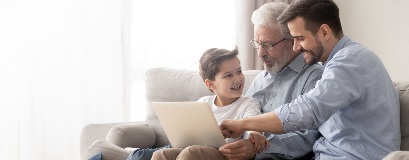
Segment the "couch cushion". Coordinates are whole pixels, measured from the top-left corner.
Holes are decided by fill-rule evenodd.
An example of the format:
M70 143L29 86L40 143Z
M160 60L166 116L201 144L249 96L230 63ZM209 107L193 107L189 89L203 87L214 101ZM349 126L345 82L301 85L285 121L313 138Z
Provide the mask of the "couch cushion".
M409 105L409 82L395 82L394 84L399 94L400 104L400 114L401 122L400 120L401 126L401 138L402 136L401 143L401 150L409 151Z

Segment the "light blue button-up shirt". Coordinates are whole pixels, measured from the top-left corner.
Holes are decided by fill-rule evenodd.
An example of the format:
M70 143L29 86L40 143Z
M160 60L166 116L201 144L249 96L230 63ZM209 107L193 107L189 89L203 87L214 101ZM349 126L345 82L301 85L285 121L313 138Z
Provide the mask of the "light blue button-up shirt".
M315 142L313 149L317 159L349 159L371 159L369 160L381 159L389 153L400 149L401 136L400 135L400 112L398 95L388 74L380 59L369 49L353 41L346 34L336 45L333 49L327 61L324 65L324 71L321 80L318 81L314 89L298 98L292 102L280 107L275 110L284 127L285 132L297 131L306 128L312 128L317 127L322 136L320 139Z
M251 96L258 100L262 107L262 113L270 112L282 105L290 102L302 94L306 93L313 88L322 75L322 66L318 64L308 65L304 63L303 55L299 54L290 64L277 74L271 74L265 71L260 72L255 78L248 90L245 96ZM312 130L299 131L291 133L275 135L270 133L265 133L269 141L269 147L261 153L256 155L256 159L268 158L273 159L282 158L289 159L302 156L312 151L313 144L320 136L316 128Z

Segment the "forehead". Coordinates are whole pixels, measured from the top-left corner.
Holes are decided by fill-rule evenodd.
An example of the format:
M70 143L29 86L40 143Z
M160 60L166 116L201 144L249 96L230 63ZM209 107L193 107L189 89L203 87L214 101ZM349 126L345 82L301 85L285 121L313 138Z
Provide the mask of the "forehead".
M238 69L239 67L240 69L240 62L238 58L236 57L226 60L224 60L219 67L219 73L224 74L224 72L234 71Z
M291 34L294 37L301 36L305 36L312 33L306 30L305 29L305 20L301 17L296 17L296 18L288 22L287 24Z
M258 27L254 27L254 38L255 36L256 40L263 41L267 41L272 40L279 39L281 34L279 30L270 28L271 27L263 26L256 26Z

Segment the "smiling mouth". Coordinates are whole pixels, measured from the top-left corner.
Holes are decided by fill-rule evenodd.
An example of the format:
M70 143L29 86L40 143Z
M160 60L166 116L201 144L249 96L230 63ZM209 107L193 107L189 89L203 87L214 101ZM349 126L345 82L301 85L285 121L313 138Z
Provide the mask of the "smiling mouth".
M241 85L238 85L238 86L231 88L231 89L235 90L240 89Z
M301 53L306 54L312 54L307 50L304 49L300 51Z

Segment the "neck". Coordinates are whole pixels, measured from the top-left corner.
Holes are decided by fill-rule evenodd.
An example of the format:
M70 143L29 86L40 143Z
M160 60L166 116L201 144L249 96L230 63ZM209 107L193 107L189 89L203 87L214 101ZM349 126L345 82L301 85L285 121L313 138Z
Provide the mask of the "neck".
M217 96L216 97L214 103L216 106L221 107L227 106L233 103L239 98L241 97L231 98L224 98Z
M324 52L321 58L322 65L323 64L325 64L328 59L328 58L332 51L335 46L338 42L343 36L343 34L342 34L338 37L334 37L329 40L326 46L324 46Z

